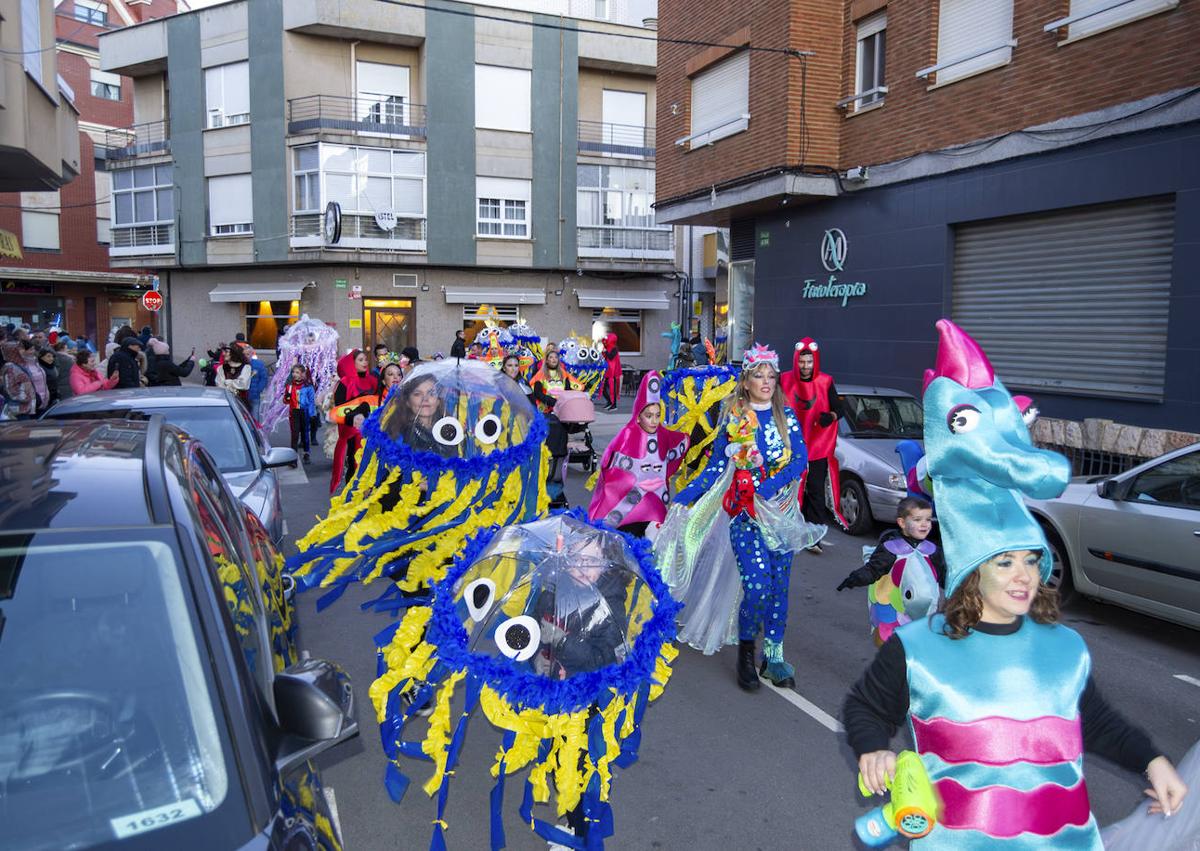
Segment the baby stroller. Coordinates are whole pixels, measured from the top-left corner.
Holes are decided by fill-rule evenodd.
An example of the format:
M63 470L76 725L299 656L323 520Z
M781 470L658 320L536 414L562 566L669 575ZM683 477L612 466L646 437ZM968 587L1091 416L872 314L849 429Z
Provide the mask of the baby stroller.
M590 424L595 421L594 403L586 392L576 391L565 391L559 395L553 412L562 423L567 434L567 463L580 463L589 474L595 470L598 458L594 450Z

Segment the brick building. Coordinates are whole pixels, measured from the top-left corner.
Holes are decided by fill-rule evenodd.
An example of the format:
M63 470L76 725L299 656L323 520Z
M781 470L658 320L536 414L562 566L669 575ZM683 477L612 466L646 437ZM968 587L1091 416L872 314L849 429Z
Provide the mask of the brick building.
M82 333L101 344L113 328L124 324L157 326L157 317L141 306L140 295L150 284L145 269L111 270L109 260L110 224L110 179L104 165L112 131L130 126L133 116L131 80L99 70L99 34L188 8L176 0L63 0L46 6L55 34L57 73L78 114L78 172L59 189L0 194L0 229L14 234L14 251L0 258L0 322L28 323L35 327L49 327L57 318L73 334Z
M820 339L825 364L841 381L919 390L922 371L934 362L934 320L949 315L981 341L1007 384L1035 396L1044 414L1075 419L1100 416L1138 425L1194 430L1200 418L1196 328L1200 321L1200 6L1178 0L902 0L713 2L701 4L664 0L659 4L658 221L731 228L729 286L715 301L729 313L732 352L756 338L785 350L802 335Z

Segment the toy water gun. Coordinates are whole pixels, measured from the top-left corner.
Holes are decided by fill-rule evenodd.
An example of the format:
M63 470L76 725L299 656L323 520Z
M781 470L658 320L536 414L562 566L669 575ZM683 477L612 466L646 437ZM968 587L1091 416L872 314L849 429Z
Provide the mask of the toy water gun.
M355 413L361 413L360 408L365 404L372 410L378 407L380 403L380 397L376 395L364 395L347 401L339 405L332 405L329 414L329 418L332 422L345 425L348 418L352 421Z
M931 831L941 816L942 803L926 772L919 756L914 751L903 751L898 755L894 776L886 785L891 794L889 802L856 819L855 830L860 840L869 847L884 847L900 836L910 840L923 837ZM860 773L858 780L859 791L865 797L871 797L873 793L865 784Z

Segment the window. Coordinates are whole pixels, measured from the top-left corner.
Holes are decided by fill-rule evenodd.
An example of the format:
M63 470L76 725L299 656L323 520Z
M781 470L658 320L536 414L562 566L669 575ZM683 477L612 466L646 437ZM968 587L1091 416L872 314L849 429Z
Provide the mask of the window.
M463 304L463 327L466 344L470 344L475 338L477 334L485 328L486 324L485 320L489 320L494 324L505 328L521 322L519 305L489 304Z
M728 349L730 362L741 362L742 354L753 345L754 337L753 323L755 295L755 260L731 262L729 276Z
M242 174L208 178L208 184L210 232L212 236L231 235L245 235L253 233L252 185L250 174Z
M477 177L478 212L477 217L477 235L505 238L529 238L529 210L531 194L531 181L527 180Z
M937 64L916 72L918 78L927 78L936 72L936 84L943 84L1006 64L1011 60L1012 48L1016 43L1013 37L1013 0L940 0Z
M113 227L123 227L172 223L174 218L172 165L162 164L119 170L111 172L113 213Z
M356 63L356 74L357 96L356 112L359 121L370 124L403 125L407 124L405 105L409 102L410 72L408 66L402 66L360 61Z
M593 309L591 335L593 340L602 340L609 332L616 333L619 353L627 355L641 355L642 312L638 310L624 311L609 308Z
M250 119L248 69L248 62L244 61L206 69L205 74L207 121L207 128L220 128L248 123Z
M21 0L21 49L24 70L40 84L44 85L41 22L41 0Z
M316 144L293 149L294 192L293 207L295 212L321 212L319 149Z
M107 7L106 3L95 0L75 0L73 14L74 19L80 21L103 27L107 26L108 20Z
M94 97L116 101L121 100L121 80L120 76L95 69L91 69L90 73L91 79L91 92Z
M695 75L691 84L691 136L681 140L678 144L688 143L694 148L746 130L749 119L749 74L750 56L748 51L742 51Z
M630 228L652 228L656 226L653 209L656 175L655 169L616 166L578 165L577 170L577 214L579 227L612 226Z
M285 301L264 301L248 302L243 305L245 313L245 330L246 338L255 349L270 351L276 348L278 339L286 330L288 326L297 322L300 317L299 300Z
M103 170L103 164L99 163L94 172L95 180L96 215L97 229L97 243L111 244L111 200L112 182L110 173Z
M1129 498L1136 501L1200 509L1200 451L1195 451L1159 464L1137 476L1129 490Z
M1058 30L1066 22L1068 39L1075 39L1101 32L1157 13L1177 8L1180 0L1095 0L1070 0L1069 17L1047 24L1046 31Z
M615 154L623 157L637 156L627 151L627 147L646 148L646 94L641 92L632 92L604 89L602 95L602 115L603 131L602 142L607 145L622 146Z
M22 243L25 248L45 250L60 250L59 218L61 202L58 191L52 192L21 192Z
M882 12L858 22L857 29L856 77L855 101L851 103L851 107L856 110L883 100L886 93L885 76L886 12Z
M425 218L425 154L421 152L325 144L319 147L319 162L324 184L324 202L336 202L341 206L343 215L352 214L372 216L381 211L393 211L398 218ZM307 210L320 210L322 199L317 196L311 170L314 166L312 151L317 151L317 145L295 150L296 165L305 169L297 175L297 204L304 203ZM299 194L303 176L304 198Z
M531 132L531 72L527 70L475 64L475 124L476 128Z
M609 0L594 0L594 16L597 18L607 20L609 16Z

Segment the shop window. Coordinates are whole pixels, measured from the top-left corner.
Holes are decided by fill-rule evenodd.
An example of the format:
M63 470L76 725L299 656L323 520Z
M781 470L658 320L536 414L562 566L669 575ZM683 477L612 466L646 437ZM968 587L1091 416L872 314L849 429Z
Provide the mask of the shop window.
M93 97L115 101L121 101L121 79L119 75L104 72L97 69L91 69L90 73L91 85L91 92Z
M220 128L249 123L250 119L248 71L248 62L244 61L205 69L205 78L207 121L207 128Z
M755 260L731 262L729 276L728 327L728 353L730 362L740 362L744 352L752 347L754 338L753 320L755 295Z
M244 303L245 319L244 327L247 340L253 348L270 351L276 349L278 339L288 326L297 322L300 317L299 300L285 301L264 301Z
M885 84L886 12L880 12L857 23L856 74L855 100L851 104L852 111L883 101L887 90Z
M209 177L208 184L210 231L212 236L248 235L253 233L252 182L250 174Z
M106 28L108 21L107 7L106 3L95 0L74 0L73 16L75 20Z
M638 310L626 311L605 308L593 310L591 335L594 340L602 340L609 332L616 333L619 352L623 355L640 355L642 351L642 312Z
M531 71L527 70L477 64L475 68L475 127L482 129L492 129L525 132L531 132Z
M529 208L531 193L531 181L527 180L477 177L477 235L501 238L529 238Z
M484 329L489 321L493 324L502 327L508 327L521 322L520 309L519 305L485 304L463 304L463 327L466 344L470 345L478 333Z

